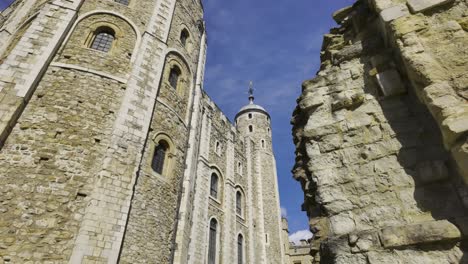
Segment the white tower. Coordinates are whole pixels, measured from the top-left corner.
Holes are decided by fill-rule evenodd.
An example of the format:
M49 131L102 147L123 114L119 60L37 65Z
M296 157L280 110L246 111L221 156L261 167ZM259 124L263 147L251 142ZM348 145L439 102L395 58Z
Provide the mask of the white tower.
M255 259L254 263L284 263L283 258L283 251L281 233L281 222L279 196L276 168L276 163L273 152L272 144L270 116L264 108L254 103L253 89L251 81L249 89L249 103L240 109L235 118L236 126L244 140L246 147L249 174L251 181L251 188L252 194L248 195L252 201L250 207L252 218L252 225L250 237L254 238L256 242L251 244L250 254L256 253L251 259Z

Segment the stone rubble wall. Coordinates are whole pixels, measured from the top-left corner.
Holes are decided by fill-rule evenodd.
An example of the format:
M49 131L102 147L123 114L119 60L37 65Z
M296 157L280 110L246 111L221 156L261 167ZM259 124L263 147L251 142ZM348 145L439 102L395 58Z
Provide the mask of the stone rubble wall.
M317 263L468 263L468 175L467 171L468 161L467 134L468 128L467 79L468 64L467 1L419 0L398 1L386 0L363 0L336 12L333 17L340 25L324 37L321 55L321 67L316 77L303 83L303 91L292 119L294 141L296 145L296 163L293 176L302 184L305 195L303 209L307 212L314 237L311 248Z

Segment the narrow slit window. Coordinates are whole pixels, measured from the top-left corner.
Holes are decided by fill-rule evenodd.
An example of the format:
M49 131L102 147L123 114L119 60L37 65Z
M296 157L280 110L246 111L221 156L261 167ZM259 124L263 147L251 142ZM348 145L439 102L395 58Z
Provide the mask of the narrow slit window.
M181 73L180 69L176 66L172 67L174 68L171 68L169 76L169 80L170 86L174 88L175 89L177 89L179 80L180 78Z
M210 220L209 235L208 256L208 264L215 264L216 262L217 234L217 221L214 219Z
M167 143L161 140L155 148L151 165L152 169L156 172L160 174L162 174L163 173L164 165L168 151L169 148Z
M261 140L261 144L262 148L265 148L265 141L263 140Z
M97 30L96 30L94 38L91 45L91 48L99 51L106 52L106 53L110 51L115 40L115 32L110 28L104 27L106 28L101 28Z
M252 114L250 112L248 115L249 120L250 119L252 119Z
M236 196L236 213L241 216L242 214L242 195L240 191L237 191Z
M243 245L244 241L243 243L243 237L240 233L238 236L238 264L242 264L244 263L243 260L243 247L244 247Z
M253 130L253 126L251 125L249 125L249 132L251 132L252 134Z
M218 183L219 179L217 175L213 173L211 176L210 189L210 196L211 196L216 199L218 198Z

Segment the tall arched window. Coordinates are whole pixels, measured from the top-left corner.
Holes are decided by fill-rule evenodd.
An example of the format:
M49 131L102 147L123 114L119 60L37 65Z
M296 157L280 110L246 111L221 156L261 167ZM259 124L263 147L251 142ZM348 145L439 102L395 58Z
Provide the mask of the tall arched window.
M112 29L108 27L102 27L100 28L99 28L95 31L94 38L91 44L90 48L100 51L105 52L109 52L115 39L115 31Z
M215 264L216 262L216 253L217 233L217 221L214 219L213 218L210 222L209 232L209 236L208 255L208 264Z
M181 73L181 71L177 66L173 66L170 71L169 76L169 82L171 86L175 89L177 89L178 84Z
M237 191L236 194L236 213L241 216L242 214L242 195L240 191Z
M181 42L184 47L186 47L187 41L188 40L190 35L189 36L189 32L185 29L184 28L181 32L180 39Z
M155 148L151 165L152 169L156 172L160 174L162 174L163 173L164 165L169 148L169 145L164 141L159 141L157 146Z
M242 264L244 263L243 260L243 237L240 233L238 236L238 242L237 240L238 248L238 264Z
M113 1L121 4L126 5L128 6L129 4L129 0L115 0Z
M210 189L210 194L213 198L217 199L218 197L218 183L219 179L217 175L214 172L211 176Z

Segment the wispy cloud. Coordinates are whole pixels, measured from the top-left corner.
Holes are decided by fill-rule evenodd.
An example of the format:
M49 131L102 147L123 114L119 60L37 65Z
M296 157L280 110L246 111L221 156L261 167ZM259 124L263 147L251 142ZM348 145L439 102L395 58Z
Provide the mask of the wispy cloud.
M313 234L308 230L301 230L294 233L289 236L289 240L290 242L294 242L296 244L300 244L300 241L303 240L307 240L311 238L312 238Z
M281 216L286 218L287 216L287 209L283 207L281 207Z

